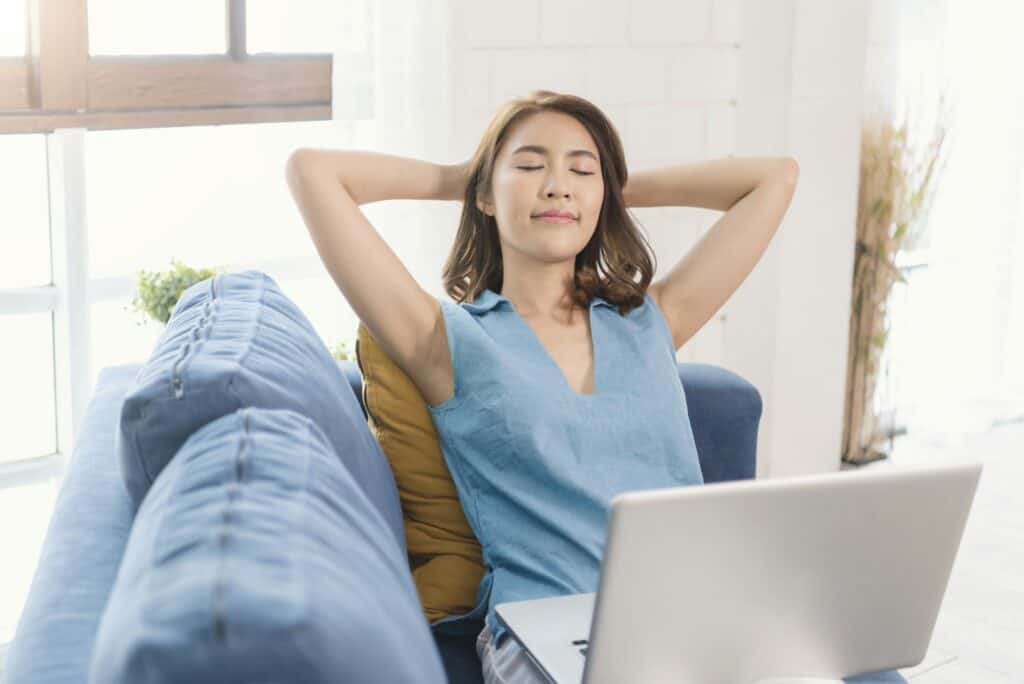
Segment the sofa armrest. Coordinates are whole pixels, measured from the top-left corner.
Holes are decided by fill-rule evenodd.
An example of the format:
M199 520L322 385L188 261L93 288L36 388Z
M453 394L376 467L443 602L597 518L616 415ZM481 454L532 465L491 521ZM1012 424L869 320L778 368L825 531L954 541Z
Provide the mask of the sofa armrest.
M758 428L762 410L762 402L760 394L754 385L732 371L714 365L694 363L679 363L679 370L705 483L752 479L756 477L756 455Z
M90 659L101 615L113 585L133 522L134 511L114 453L114 433L125 396L141 366L135 363L102 368L58 493L31 585L0 678L0 683L77 684L87 681Z
M359 402L365 418L369 419L363 399L362 390L362 377L358 365L355 361L343 360L338 360L338 365L348 380L354 394Z

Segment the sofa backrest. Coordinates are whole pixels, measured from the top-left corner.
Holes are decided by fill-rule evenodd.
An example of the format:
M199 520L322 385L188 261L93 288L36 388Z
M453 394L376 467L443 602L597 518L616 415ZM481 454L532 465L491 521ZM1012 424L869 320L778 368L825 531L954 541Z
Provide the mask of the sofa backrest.
M763 406L760 394L754 385L735 373L719 366L697 363L679 363L678 368L686 399L695 440L698 450L705 483L756 478L756 449L758 428ZM364 416L368 418L362 396L362 378L357 362L350 360L337 360L359 402Z

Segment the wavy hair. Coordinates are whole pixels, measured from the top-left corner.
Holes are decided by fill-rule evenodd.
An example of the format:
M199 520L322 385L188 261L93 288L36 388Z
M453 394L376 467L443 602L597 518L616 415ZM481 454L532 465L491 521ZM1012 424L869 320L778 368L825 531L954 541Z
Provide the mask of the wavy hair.
M445 291L457 302L473 301L484 289L501 292L503 279L503 266L496 218L479 210L477 196L489 197L495 161L512 126L524 118L541 111L558 111L573 116L587 129L599 149L601 172L604 184L604 197L595 231L587 245L576 256L571 294L574 304L587 308L593 296L600 296L617 307L621 316L642 303L656 267L655 256L646 238L625 206L623 192L628 176L622 144L618 132L599 108L581 97L544 90L534 90L524 97L513 99L502 106L491 120L472 158L460 221L453 245L443 267L442 278Z

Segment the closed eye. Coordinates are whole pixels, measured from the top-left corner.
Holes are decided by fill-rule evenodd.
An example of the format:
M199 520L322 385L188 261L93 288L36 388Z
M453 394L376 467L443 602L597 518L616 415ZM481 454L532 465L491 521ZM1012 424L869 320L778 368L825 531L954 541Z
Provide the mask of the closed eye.
M544 167L539 166L535 167L527 167L519 166L515 168L526 170L536 170ZM584 172L572 169L572 171L580 175L594 175L594 172Z

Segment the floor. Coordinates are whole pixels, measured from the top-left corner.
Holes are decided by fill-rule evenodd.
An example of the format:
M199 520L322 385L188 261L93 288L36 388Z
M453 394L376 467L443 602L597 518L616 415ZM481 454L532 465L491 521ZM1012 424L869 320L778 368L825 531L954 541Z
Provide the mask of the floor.
M899 671L915 684L1024 684L1024 421L999 425L987 431L950 439L936 435L929 438L907 435L896 439L891 458L864 466L872 468L981 459L984 465L973 504L927 656L918 666Z

